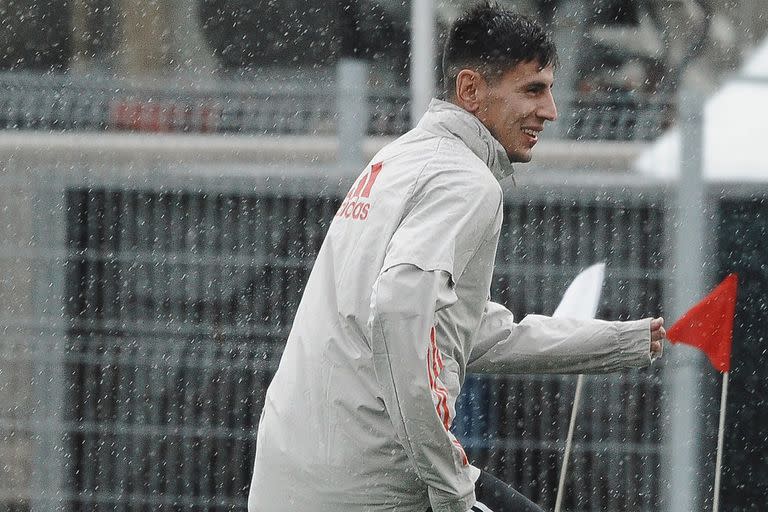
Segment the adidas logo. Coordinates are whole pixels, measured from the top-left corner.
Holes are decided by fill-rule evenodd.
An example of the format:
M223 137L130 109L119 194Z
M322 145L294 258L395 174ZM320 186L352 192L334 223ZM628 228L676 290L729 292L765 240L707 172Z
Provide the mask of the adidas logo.
M370 205L369 197L374 184L383 166L383 162L379 162L372 165L369 171L361 176L352 187L345 198L335 216L348 219L363 221L367 219L369 213Z

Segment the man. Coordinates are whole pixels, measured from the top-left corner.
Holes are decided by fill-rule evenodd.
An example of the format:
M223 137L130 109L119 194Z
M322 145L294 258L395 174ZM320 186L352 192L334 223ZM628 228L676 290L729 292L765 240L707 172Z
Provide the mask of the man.
M465 512L476 506L480 510L541 510L506 485L470 465L462 446L449 430L455 414L454 404L467 372L604 372L649 364L653 352L661 351L662 319L627 322L581 321L530 315L517 324L507 309L488 300L494 257L502 221L502 192L498 180L512 173L510 161L527 162L546 122L557 118L551 91L556 50L549 38L534 21L486 4L469 11L452 26L445 48L443 66L447 101L434 100L417 127L380 151L353 185L331 225L310 276L278 370L268 390L259 428L249 511L334 512L354 511Z

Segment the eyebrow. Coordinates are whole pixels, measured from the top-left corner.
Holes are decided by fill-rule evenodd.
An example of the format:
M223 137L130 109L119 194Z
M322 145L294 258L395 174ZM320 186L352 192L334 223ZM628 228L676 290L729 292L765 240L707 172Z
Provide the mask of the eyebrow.
M542 89L551 88L553 84L548 84L547 82L539 80L534 80L536 81L526 82L522 84L521 83L521 87L525 89L529 89L533 88L538 89Z

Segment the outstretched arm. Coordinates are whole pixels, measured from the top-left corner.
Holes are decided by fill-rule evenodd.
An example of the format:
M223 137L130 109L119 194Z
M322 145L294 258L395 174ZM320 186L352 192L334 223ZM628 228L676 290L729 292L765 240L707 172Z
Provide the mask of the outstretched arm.
M664 333L661 319L646 319L628 322L555 318L539 315L528 315L519 323L515 323L512 313L503 306L489 301L476 335L467 371L479 373L602 373L626 368L647 366L652 361L652 356L661 352L661 343Z

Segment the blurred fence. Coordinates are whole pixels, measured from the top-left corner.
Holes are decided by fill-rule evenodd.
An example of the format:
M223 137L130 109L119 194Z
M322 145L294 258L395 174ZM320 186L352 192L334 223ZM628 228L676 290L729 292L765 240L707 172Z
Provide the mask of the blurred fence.
M81 168L27 169L17 161L0 180L0 204L4 213L0 241L0 455L0 510L144 511L149 510L244 510L252 465L256 428L265 390L276 367L288 329L313 260L348 182L315 187L304 179L224 178L166 179L154 168L148 181L137 169ZM664 205L662 191L600 188L529 189L508 194L493 290L494 299L509 305L518 317L527 312L551 312L570 279L584 266L603 259L608 265L608 280L599 314L609 318L629 318L659 312L662 295ZM660 461L659 369L588 378L587 398L579 420L566 510L658 510L657 469ZM527 376L482 378L470 375L455 428L475 463L497 474L546 507L552 507L575 379L569 376Z
M330 134L335 132L336 90L322 79L317 82L222 80L198 84L185 84L169 80L148 82L68 75L0 72L0 128L46 130L178 132L276 134ZM393 88L369 90L369 133L377 135L403 134L409 128L407 90Z
M273 81L220 80L194 85L171 81L144 82L72 75L2 72L0 76L0 128L44 130L180 132L273 134L334 134L336 125L336 90L323 80ZM600 140L648 140L656 137L671 123L673 108L670 99L633 91L593 92L558 99L567 115L561 117L552 133L562 138ZM399 135L408 130L410 125L407 87L372 88L369 92L368 133L372 135Z
M560 109L567 114L556 122L560 138L584 140L652 140L659 136L674 123L675 113L675 106L671 100L660 95L627 90L626 91L596 91L574 95L569 98L558 99L560 103L566 103L566 108Z

